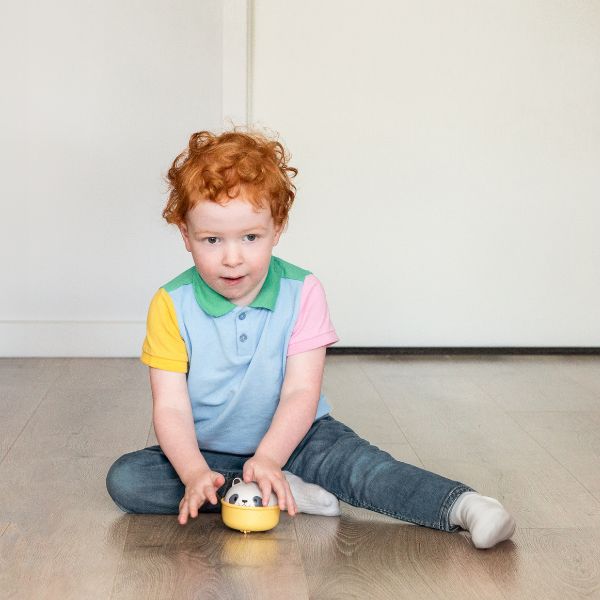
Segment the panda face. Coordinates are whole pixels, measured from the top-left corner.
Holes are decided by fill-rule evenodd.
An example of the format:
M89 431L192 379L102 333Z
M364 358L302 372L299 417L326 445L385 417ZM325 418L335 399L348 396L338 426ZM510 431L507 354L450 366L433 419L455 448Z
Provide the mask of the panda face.
M254 507L262 507L262 495L259 487L255 482L245 483L239 478L235 478L231 487L227 492L224 499L228 503L239 506ZM272 492L269 505L273 505L277 503L275 495Z
M250 499L244 498L239 494L235 493L229 497L228 501L230 504L246 506L253 506L257 507L262 505L262 497L258 496L254 496Z

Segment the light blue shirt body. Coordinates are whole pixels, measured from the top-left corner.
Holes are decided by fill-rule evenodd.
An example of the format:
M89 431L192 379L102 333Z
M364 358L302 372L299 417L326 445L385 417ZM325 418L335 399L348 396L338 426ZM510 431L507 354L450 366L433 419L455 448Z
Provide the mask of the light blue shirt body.
M208 286L193 267L164 286L174 304L179 330L187 349L189 364L187 380L196 434L200 449L247 455L253 454L270 426L279 402L286 366L287 347L299 313L301 294L304 278L311 273L272 255L267 278L255 300L247 307L237 306ZM328 413L332 409L321 392L315 420Z

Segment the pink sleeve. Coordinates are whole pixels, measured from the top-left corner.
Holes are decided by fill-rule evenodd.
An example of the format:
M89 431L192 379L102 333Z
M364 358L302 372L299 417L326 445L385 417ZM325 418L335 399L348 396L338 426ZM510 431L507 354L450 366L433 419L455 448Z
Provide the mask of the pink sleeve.
M310 273L304 280L301 296L299 314L288 345L287 356L293 355L323 346L328 346L340 340L339 339L330 318L324 289L317 277Z

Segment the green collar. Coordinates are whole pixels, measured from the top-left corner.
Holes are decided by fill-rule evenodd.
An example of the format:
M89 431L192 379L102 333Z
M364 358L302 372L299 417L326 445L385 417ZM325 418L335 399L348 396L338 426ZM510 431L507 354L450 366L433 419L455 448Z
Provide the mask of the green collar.
M214 317L219 317L225 315L238 306L233 303L207 285L194 267L193 272L192 283L195 298L201 308L208 314ZM258 294L249 307L258 308L265 308L273 311L278 297L280 286L280 280L283 273L279 260L272 255L267 276Z

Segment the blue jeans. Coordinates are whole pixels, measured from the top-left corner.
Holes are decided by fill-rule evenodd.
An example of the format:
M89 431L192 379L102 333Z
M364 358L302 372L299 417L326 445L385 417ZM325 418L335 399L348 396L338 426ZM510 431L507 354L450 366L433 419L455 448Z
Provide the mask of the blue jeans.
M460 528L449 523L449 512L454 502L462 492L475 491L471 487L414 466L396 460L389 454L361 438L348 427L328 414L314 422L310 429L282 468L329 491L342 501L405 521L444 531L455 531ZM185 492L185 486L159 446L153 446L123 455L112 464L106 478L107 491L120 510L131 513L178 514L180 502ZM219 501L230 487L235 477L242 477L243 464L254 455L239 455L202 450L202 454L211 469L224 475L226 483L216 492ZM217 513L221 510L220 501L215 507L207 501L198 512Z

